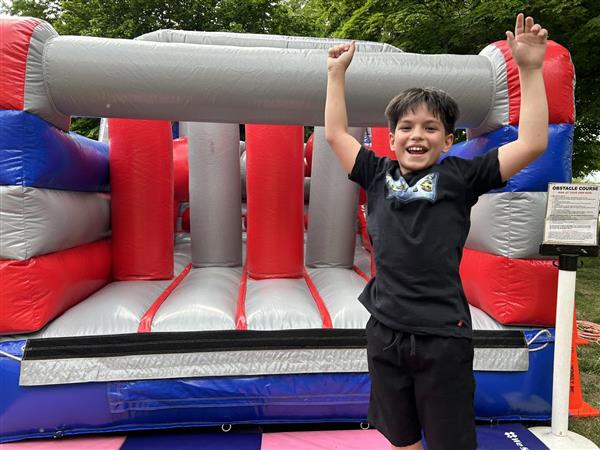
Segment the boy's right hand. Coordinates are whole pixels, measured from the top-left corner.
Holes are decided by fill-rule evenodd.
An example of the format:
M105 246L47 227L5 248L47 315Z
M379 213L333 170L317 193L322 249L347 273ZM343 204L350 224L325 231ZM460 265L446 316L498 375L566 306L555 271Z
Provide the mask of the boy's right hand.
M344 44L333 47L328 50L327 67L329 72L337 70L346 71L352 60L355 51L356 45L354 41L349 44Z

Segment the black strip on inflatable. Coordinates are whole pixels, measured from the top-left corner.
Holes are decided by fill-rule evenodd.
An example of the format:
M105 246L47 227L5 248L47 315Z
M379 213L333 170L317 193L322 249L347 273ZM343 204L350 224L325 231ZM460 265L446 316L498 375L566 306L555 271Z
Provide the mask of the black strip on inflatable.
M235 330L188 332L170 332L73 337L33 339L27 341L23 359L30 360L107 357L152 354L192 353L226 351L240 351L288 349L321 349L366 348L366 337L364 329L295 329L293 330L261 331L241 331ZM473 341L476 348L522 348L526 346L524 335L519 331L506 331L475 331Z

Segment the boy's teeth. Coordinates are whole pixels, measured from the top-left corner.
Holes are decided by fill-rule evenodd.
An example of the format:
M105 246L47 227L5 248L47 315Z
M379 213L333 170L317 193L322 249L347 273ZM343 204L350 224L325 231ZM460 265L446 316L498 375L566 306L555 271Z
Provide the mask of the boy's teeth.
M425 148L419 147L408 147L407 150L410 153L425 153L427 150Z

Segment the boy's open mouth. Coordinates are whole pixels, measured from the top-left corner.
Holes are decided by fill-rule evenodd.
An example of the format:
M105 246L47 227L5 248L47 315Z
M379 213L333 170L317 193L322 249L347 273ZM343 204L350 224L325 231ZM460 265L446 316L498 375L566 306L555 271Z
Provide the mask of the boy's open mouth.
M419 146L409 146L411 147L407 147L406 150L409 154L414 154L418 155L419 154L423 154L427 152L429 150L425 147Z

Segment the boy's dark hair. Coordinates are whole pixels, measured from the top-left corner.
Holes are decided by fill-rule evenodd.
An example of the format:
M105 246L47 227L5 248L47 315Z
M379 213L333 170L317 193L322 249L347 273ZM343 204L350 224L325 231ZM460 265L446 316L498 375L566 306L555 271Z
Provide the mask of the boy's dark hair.
M394 132L398 121L410 111L414 113L420 106L424 105L435 117L441 121L447 134L454 133L455 128L455 124L459 114L459 108L455 100L445 92L439 89L433 88L412 88L404 91L392 99L386 108L385 113L388 120L390 132Z

